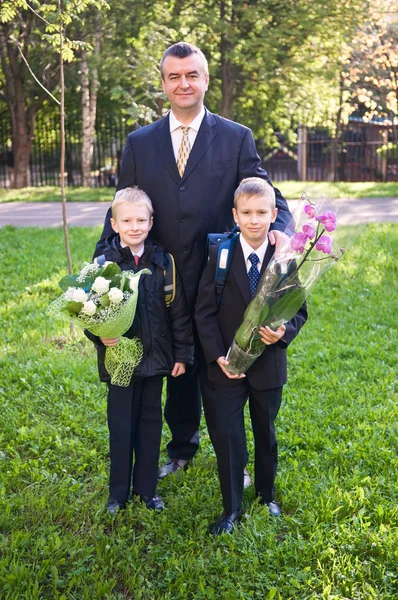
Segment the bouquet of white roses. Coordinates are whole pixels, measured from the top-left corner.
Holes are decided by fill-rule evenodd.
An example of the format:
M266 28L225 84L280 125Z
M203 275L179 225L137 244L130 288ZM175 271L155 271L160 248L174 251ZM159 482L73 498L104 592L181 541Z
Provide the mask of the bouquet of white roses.
M48 314L57 318L65 316L72 322L86 329L95 336L106 338L121 338L115 347L107 347L105 355L105 366L111 377L111 384L125 387L129 385L134 369L142 358L143 350L141 342L138 338L130 339L122 336L131 327L135 314L138 296L139 277L144 273L151 274L147 268L136 273L129 271L122 271L116 263L106 261L101 267L95 259L93 263L85 263L76 275L63 277L59 284L64 293L50 304L48 308Z
M230 363L225 368L233 375L245 373L266 348L260 337L259 328L267 326L274 330L293 318L322 274L344 255L345 249L340 247L337 253L332 250L333 241L329 233L336 230L337 214L330 210L322 210L309 200L304 192L296 214L297 230L289 239L283 255L270 261L259 282L255 296L246 309L243 321L237 332L226 357ZM290 231L294 231L294 224Z

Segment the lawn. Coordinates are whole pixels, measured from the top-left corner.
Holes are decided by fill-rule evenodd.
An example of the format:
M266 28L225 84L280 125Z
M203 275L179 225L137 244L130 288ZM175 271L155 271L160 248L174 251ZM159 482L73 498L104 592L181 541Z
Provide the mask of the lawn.
M352 197L357 198L380 197L398 197L398 182L336 182L311 182L289 181L280 182L274 181L275 186L281 190L286 199L292 199L299 198L303 190L307 190L309 196L316 198L339 198ZM0 189L0 203L20 201L27 202L55 202L61 200L60 188L55 186L47 186L43 187L30 187L19 190L10 190ZM67 200L73 202L112 202L115 188L68 188L67 193Z
M395 600L398 596L398 496L397 471L398 402L396 365L397 353L397 286L398 226L394 224L368 225L344 260L326 273L309 300L310 319L289 350L290 377L277 423L280 447L280 468L277 481L277 499L283 507L284 518L274 519L255 501L253 488L245 491L245 516L233 535L212 538L207 529L221 511L215 459L203 422L201 449L190 471L162 481L158 489L169 507L161 514L154 514L135 502L113 520L106 513L108 458L104 385L98 383L93 349L80 332L75 342L68 338L68 326L59 326L44 314L49 301L58 295L57 282L66 270L61 230L0 228L1 285L0 290L1 345L0 482L0 596L2 600L246 600L250 599L305 600ZM100 229L71 228L71 245L75 270L90 256ZM249 471L253 474L253 439L249 433ZM170 436L165 427L163 444Z

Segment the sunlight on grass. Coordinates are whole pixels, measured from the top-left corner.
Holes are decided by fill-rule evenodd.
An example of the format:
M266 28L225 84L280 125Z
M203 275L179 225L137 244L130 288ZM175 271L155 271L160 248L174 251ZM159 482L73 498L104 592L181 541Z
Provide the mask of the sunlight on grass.
M279 188L286 199L292 199L299 198L305 189L310 198L337 198L352 197L356 198L377 197L398 197L398 182L332 182L274 181L275 186ZM60 188L56 186L44 186L24 188L20 190L10 190L0 189L0 202L13 202L17 201L30 202L61 202ZM66 193L68 202L111 202L115 192L115 188L67 188Z
M108 477L108 434L106 420L105 386L99 383L93 347L80 330L72 342L67 324L58 324L46 315L46 306L60 293L57 282L67 269L61 230L24 229L23 236L15 227L0 228L0 258L1 262L0 315L2 334L0 345L0 441L0 597L5 600L127 600L270 600L396 600L398 591L398 497L397 474L398 400L396 369L397 331L398 228L397 224L368 225L344 259L324 275L309 300L309 321L289 349L289 379L277 423L280 452L276 499L282 504L284 517L275 521L255 499L253 487L245 491L243 520L232 537L210 538L207 527L222 512L215 457L203 421L201 425L201 449L190 470L159 483L159 492L166 501L167 511L155 515L135 501L113 522L104 511ZM90 257L101 228L70 228L73 261L76 268ZM253 475L253 434L248 427L249 471ZM162 460L170 434L164 426Z

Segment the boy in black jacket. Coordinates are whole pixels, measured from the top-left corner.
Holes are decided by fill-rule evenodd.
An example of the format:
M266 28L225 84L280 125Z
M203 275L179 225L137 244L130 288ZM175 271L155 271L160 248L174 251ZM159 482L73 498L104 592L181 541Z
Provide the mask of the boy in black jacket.
M281 511L274 499L274 486L277 464L277 445L274 424L281 402L283 385L286 381L286 347L296 336L307 317L306 306L302 306L294 318L274 331L268 327L260 329L261 340L266 346L263 353L248 370L246 374L230 375L226 369L227 363L226 354L243 319L244 313L254 294L256 286L274 251L267 238L270 225L276 218L275 195L272 187L260 178L249 178L242 181L235 193L233 215L241 231L226 280L218 310L215 276L217 263L218 247L213 247L199 287L195 316L199 337L207 365L203 368L201 385L205 414L210 436L216 452L224 512L211 529L211 533L231 532L240 518L243 493L243 472L246 461L246 440L244 424L244 407L248 397L255 444L255 488L263 503L267 505L271 515L278 516Z
M180 279L177 273L174 285L175 297L167 309L165 299L165 267L171 258L162 247L152 244L148 237L153 221L153 206L147 194L138 188L126 188L116 193L112 206L112 227L117 234L107 238L104 251L105 260L117 263L123 269L136 271L146 268L152 273L141 275L136 313L132 326L124 335L130 338L137 337L141 340L144 350L143 358L134 371L131 383L127 388L112 385L104 364L106 347L116 346L118 339L99 338L86 332L87 336L97 345L100 380L108 382L108 420L110 447L110 472L108 510L111 514L124 508L129 497L131 477L133 494L139 496L149 509L163 510L164 502L156 493L162 424L162 414L161 401L163 377L170 374L176 378L185 372L185 364L193 364L193 338L191 321ZM133 452L135 456L133 471Z

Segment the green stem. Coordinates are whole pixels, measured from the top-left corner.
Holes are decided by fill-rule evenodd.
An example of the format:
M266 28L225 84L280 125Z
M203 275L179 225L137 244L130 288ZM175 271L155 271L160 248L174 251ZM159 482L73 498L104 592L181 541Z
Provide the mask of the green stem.
M302 259L297 268L297 273L301 267L306 260L309 254L311 253L317 242L321 236L326 231L323 227L319 233L319 230L321 225L319 221L317 227L317 229L314 241L310 242L310 246L309 248Z

